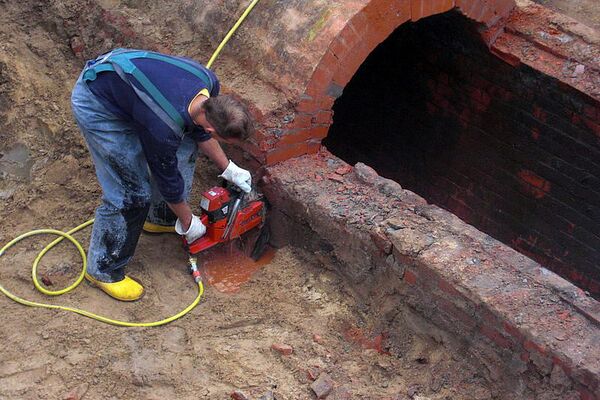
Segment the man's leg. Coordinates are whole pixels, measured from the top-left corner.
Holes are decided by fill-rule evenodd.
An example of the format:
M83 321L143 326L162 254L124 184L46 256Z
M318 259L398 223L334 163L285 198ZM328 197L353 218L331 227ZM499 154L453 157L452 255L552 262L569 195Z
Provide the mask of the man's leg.
M78 81L72 95L72 104L74 115L86 141L94 162L98 179L103 191L102 205L97 208L95 222L93 226L88 255L87 273L97 281L108 283L123 281L125 277L124 269L134 253L150 202L150 187L147 163L138 137L130 125L109 113L82 82Z
M174 232L174 227L177 217L170 209L160 193L157 184L151 176L151 184L152 192L151 203L146 222L144 225L144 231L155 233ZM193 181L198 149L196 142L190 138L185 136L177 152L178 163L178 167L184 181L184 191L183 198L187 201L190 193Z

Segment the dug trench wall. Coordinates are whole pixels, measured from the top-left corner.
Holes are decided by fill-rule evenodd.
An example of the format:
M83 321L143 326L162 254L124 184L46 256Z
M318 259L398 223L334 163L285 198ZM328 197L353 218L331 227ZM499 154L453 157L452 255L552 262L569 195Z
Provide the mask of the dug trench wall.
M265 191L272 203L271 223L276 245L290 244L304 246L325 263L337 265L337 271L344 276L388 334L393 346L394 339L393 324L405 323L401 305L408 305L414 314L438 328L427 331L440 342L452 341L465 352L461 356L473 356L482 366L486 376L506 393L502 398L536 399L600 399L600 315L597 302L587 297L583 291L521 254L461 221L458 217L426 201L393 181L381 177L368 166L358 163L354 169L325 150L316 155L300 157L268 168L263 180Z

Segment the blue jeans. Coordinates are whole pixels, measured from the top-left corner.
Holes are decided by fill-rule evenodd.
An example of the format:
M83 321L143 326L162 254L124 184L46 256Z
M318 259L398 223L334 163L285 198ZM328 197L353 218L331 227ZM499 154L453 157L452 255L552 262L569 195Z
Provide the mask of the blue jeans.
M73 114L86 141L94 163L97 177L103 192L102 204L97 208L89 246L87 271L92 277L104 282L117 282L125 277L125 267L133 255L145 220L162 225L174 225L176 218L159 193L158 188L151 176L138 134L139 127L110 113L94 95L80 76L75 85L71 98ZM177 152L178 167L185 184L184 198L187 199L191 189L198 150L196 142L185 136Z

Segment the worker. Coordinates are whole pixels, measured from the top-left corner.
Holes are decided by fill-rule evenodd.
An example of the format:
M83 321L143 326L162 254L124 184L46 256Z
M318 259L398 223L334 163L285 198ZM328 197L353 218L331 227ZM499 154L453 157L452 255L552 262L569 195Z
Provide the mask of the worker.
M248 193L251 189L251 174L228 159L219 143L245 139L253 132L253 121L245 105L231 96L219 95L220 85L214 73L196 61L187 58L140 50L116 49L87 62L73 89L71 100L73 113L93 159L97 177L103 192L102 202L96 211L89 247L86 279L114 298L124 301L135 301L143 295L143 286L125 274L125 268L132 257L142 229L149 232L175 232L184 236L189 244L203 236L206 230L199 217L194 215L187 201L191 188L198 148L223 172L218 175Z

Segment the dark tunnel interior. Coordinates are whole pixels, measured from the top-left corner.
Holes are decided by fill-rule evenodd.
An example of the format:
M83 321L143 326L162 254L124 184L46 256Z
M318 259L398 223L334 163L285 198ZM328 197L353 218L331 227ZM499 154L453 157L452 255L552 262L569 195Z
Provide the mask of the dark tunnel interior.
M513 67L492 54L480 37L478 25L455 11L402 25L370 54L334 105L334 122L324 143L328 150L352 165L360 161L376 169L379 174L395 180L405 188L452 212L468 223L509 245L597 296L600 292L600 152L597 137L575 117L593 101L584 94L524 65Z

